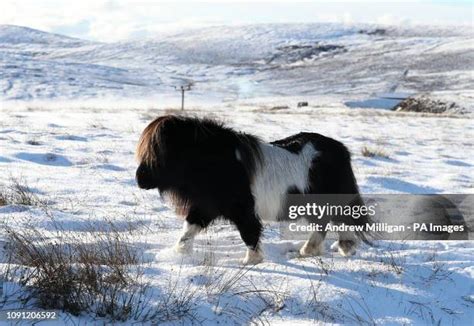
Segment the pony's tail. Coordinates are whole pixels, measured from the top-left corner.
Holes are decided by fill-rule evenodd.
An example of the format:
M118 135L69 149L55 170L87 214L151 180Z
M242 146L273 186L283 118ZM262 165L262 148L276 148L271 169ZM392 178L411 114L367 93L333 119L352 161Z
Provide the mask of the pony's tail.
M375 239L375 234L368 231L366 226L371 224L373 222L368 213L360 213L357 218L353 215L351 219L353 220L346 223L355 225L362 226L363 231L355 231L356 235L360 240L369 245L374 246L371 240ZM365 206L366 204L360 194L355 194L353 200L348 204L352 207L357 207L360 212L360 208Z
M337 198L339 194L343 200L335 199L336 204L351 207L353 213L358 212L357 214L337 216L331 220L335 223L343 223L346 225L362 226L362 231L355 232L356 237L367 244L372 245L370 239L374 238L372 234L368 232L366 226L372 222L370 217L365 210L360 209L365 206L363 198L360 194L356 179L352 168L350 152L343 144L335 140L318 135L316 142L315 147L322 150L322 154L316 162L315 171L320 174L316 179L318 184L325 190L321 193L334 194Z
M345 216L341 218L344 223L348 225L362 226L362 231L356 231L355 234L358 239L369 245L373 245L370 239L374 239L374 235L368 231L366 226L372 223L371 219L365 208L366 204L360 194L359 188L352 167L350 153L344 145L340 154L341 163L339 171L339 183L340 187L338 193L343 194L349 194L346 198L345 195L346 205L350 206L353 212L352 216ZM355 212L359 212L356 215Z

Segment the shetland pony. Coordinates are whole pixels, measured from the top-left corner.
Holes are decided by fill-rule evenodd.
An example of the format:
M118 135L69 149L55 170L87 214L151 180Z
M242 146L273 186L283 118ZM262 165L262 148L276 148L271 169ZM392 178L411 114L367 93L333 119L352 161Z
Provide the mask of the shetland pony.
M252 135L235 131L214 120L175 116L162 116L150 123L141 134L136 153L139 166L136 172L136 182L141 189L158 189L165 198L169 199L179 215L185 218L182 234L175 247L179 253L188 253L192 251L194 237L218 218L224 218L235 224L247 248L243 264L256 264L264 259L259 245L262 229L261 220L276 220L281 213L287 194L358 194L358 188L351 166L349 153L345 146L337 141L315 133L300 133L268 144ZM299 251L302 256L322 255L325 232L314 232ZM342 255L352 255L359 240L352 234L340 233L336 246ZM342 221L348 224L364 224L369 220L364 216L355 221L349 217Z

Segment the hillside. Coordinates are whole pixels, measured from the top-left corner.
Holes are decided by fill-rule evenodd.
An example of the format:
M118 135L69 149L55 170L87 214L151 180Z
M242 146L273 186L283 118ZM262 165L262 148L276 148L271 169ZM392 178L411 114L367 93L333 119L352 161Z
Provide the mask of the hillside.
M272 96L313 96L328 95L336 97L340 102L364 97L376 92L392 90L417 93L428 92L453 98L468 108L472 107L472 82L471 73L474 61L473 36L469 29L446 29L431 27L383 27L367 25L315 24L277 24L210 27L171 34L158 34L152 38L112 43L101 43L85 41L11 25L0 26L0 98L5 101L13 100L88 99L159 99L176 96L173 86L192 80L196 83L191 99L206 101L238 100Z

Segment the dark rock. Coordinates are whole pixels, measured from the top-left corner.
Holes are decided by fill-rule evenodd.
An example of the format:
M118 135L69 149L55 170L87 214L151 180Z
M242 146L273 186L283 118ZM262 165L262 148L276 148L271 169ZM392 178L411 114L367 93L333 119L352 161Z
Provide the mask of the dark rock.
M306 107L308 106L308 102L304 101L305 102L298 102L297 106L298 108L302 107Z
M386 35L386 30L382 28L377 28L374 30L359 30L358 32L359 34L374 35L383 36L381 35Z
M395 107L395 111L406 112L419 112L438 113L464 113L465 109L461 107L454 102L443 102L445 101L431 99L425 95L417 97L410 97L401 102Z
M275 106L270 109L271 110L284 110L289 109L289 107L285 105L283 106Z
M315 59L320 55L324 53L338 53L347 51L344 46L332 44L324 44L317 43L313 44L301 44L282 46L276 49L278 52L274 54L269 58L267 60L267 64L285 64L299 62L299 61Z

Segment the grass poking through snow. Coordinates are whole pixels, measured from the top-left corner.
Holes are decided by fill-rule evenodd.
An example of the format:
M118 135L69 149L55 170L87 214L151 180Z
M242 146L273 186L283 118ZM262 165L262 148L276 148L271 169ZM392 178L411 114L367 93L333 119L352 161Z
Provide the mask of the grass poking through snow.
M391 157L390 156L383 148L377 147L372 147L364 146L361 150L361 152L362 156L371 158L375 157L379 157L388 159Z
M92 239L85 236L77 235L53 234L34 227L29 227L21 230L7 229L7 251L9 259L16 267L15 275L22 275L19 279L12 278L28 289L29 296L26 301L33 298L41 308L50 309L58 309L78 316L83 312L92 313L99 317L107 317L113 320L126 320L141 313L140 299L146 290L147 285L140 282L142 271L135 266L140 260L138 253L128 242L126 236L115 231L94 234Z
M38 206L42 206L44 203L32 189L28 186L24 180L16 178L10 178L10 185L6 186L4 185L0 185L0 206L13 205Z

